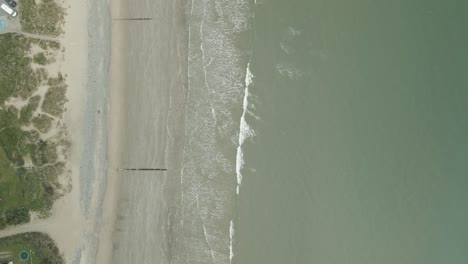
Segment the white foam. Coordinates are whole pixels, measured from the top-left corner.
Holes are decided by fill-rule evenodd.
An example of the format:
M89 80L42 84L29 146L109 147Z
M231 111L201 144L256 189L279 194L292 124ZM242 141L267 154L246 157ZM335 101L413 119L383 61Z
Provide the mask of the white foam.
M280 46L281 50L287 54L289 54L291 51L291 47L289 47L286 43L282 42L280 42Z
M295 66L291 64L276 64L276 70L282 75L294 80L298 80L302 78L303 74L303 73L300 69Z
M233 241L235 233L234 227L234 223L232 219L230 222L230 256L229 254L230 259L230 263L232 263L232 260L234 256L233 247Z
M301 35L302 33L301 31L296 28L295 28L291 26L289 27L288 28L288 34L292 37L296 37Z
M242 181L242 176L241 171L243 167L244 163L243 157L242 146L247 138L254 136L254 132L247 123L245 117L248 112L248 108L249 106L248 102L249 92L249 86L252 84L254 76L250 70L250 61L247 65L245 81L245 88L243 102L243 112L240 121L239 142L237 150L236 161L237 186L236 192L239 194L240 188Z
M254 77L250 70L250 62L247 64L246 75L245 81L246 89L248 89L249 85L252 84L253 80L253 76ZM245 101L245 98L244 99Z

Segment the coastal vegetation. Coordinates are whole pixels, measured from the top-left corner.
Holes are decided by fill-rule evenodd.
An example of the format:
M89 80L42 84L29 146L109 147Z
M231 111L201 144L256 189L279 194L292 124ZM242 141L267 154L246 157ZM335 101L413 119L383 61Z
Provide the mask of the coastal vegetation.
M47 59L43 52L41 52L36 54L35 54L33 58L34 62L41 65L46 65L48 60Z
M61 196L67 188L59 178L66 174L66 156L69 143L67 139L66 129L59 122L64 110L66 88L65 79L59 72L54 76L47 72L48 60L43 61L40 54L57 52L60 46L57 42L31 39L20 35L11 33L0 35L0 49L4 52L0 53L0 78L0 230L5 227L29 222L31 218L31 211L40 217L48 216L54 201ZM33 47L40 52L32 53ZM41 63L37 62L38 57Z
M50 87L45 95L44 101L42 107L42 109L44 112L57 117L60 117L64 111L64 105L66 102L66 91L67 87L61 74L59 74L57 78L48 78L48 84Z
M18 263L47 264L63 264L64 262L63 258L53 240L48 235L41 233L35 232L33 233L25 233L0 239L0 248L2 252L0 256L0 263L11 261L14 263ZM20 252L26 252L28 257L26 262L20 258Z
M19 11L20 16L20 20L22 27L23 31L30 33L38 34L51 35L58 35L62 33L64 21L65 11L61 5L55 0L43 0L38 3L34 0L20 0Z

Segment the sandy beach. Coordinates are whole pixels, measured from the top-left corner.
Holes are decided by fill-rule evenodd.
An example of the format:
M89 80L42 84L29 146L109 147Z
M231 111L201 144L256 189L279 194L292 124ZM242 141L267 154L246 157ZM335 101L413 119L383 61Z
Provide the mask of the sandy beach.
M110 75L109 134L109 166L106 193L104 201L99 251L96 263L125 263L131 260L143 262L147 259L164 258L162 250L165 246L163 230L167 209L163 201L168 199L163 191L173 188L167 180L168 174L162 172L152 176L148 173L117 171L122 168L176 168L180 163L181 147L179 139L183 137L184 97L184 69L177 53L178 41L183 31L181 21L184 10L180 2L159 1L150 4L158 7L155 13L142 13L142 10L134 9L124 1L111 1L111 16L116 19L138 17L154 17L155 20L147 23L116 20L112 22ZM155 250L138 253L149 242ZM158 48L151 50L153 44Z

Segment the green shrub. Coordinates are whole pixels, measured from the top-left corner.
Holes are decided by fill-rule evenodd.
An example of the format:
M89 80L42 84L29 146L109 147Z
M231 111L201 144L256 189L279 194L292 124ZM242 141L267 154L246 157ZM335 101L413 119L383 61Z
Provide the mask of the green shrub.
M42 111L56 117L61 117L64 111L64 105L67 101L66 96L66 86L65 84L61 84L59 85L50 87L46 93L43 102L42 107Z
M46 133L51 129L52 125L52 123L54 119L44 114L40 114L36 116L35 116L31 121L34 126L42 133Z
M0 60L0 106L4 103L6 99L12 96L18 97L25 99L31 96L37 89L38 84L35 72L33 70L30 66L32 60L26 56L30 49L30 42L25 38L20 35L9 33L7 34L0 34Z
M59 50L60 48L60 42L56 41L48 41L48 44L51 49L55 50Z
M4 216L0 216L0 230L6 227L7 225L6 220L2 217Z
M7 225L16 225L20 224L27 223L30 221L30 214L28 209L24 207L20 207L22 208L15 208L9 209L5 211L5 221Z
M33 61L38 64L42 65L46 65L48 62L47 58L46 57L43 52L41 52L39 53L34 55L33 57Z
M38 95L37 95L30 98L28 104L21 109L20 114L20 122L27 125L31 120L33 113L35 112L39 105L41 97Z

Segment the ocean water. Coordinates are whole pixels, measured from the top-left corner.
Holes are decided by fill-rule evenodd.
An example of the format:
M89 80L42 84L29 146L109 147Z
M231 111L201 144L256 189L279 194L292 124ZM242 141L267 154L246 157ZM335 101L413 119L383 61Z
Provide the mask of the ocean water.
M463 247L468 241L466 200L468 142L467 89L468 38L464 32L466 3L459 1L392 1L240 0L160 1L139 0L125 7L121 17L153 17L151 22L112 23L127 30L126 49L122 51L128 63L128 78L127 132L123 165L132 167L151 166L169 169L164 174L123 173L113 259L114 263L325 263L460 263L467 257Z
M244 141L242 179L234 228L233 263L276 263L461 263L467 260L466 246L468 242L467 176L468 170L468 77L468 37L465 32L467 1L374 1L258 0L253 7L253 35L249 69L252 74L245 120L255 135Z

